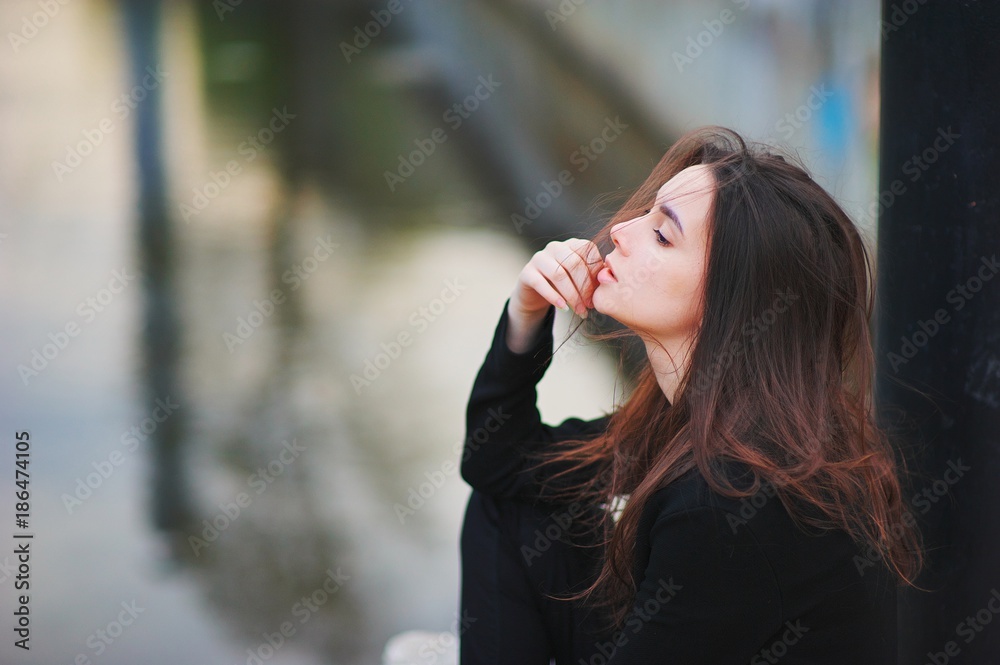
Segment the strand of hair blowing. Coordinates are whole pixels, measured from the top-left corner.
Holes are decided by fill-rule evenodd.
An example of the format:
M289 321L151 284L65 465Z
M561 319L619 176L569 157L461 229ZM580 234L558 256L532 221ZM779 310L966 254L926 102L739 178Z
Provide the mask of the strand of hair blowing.
M681 137L593 240L607 245L611 227L643 213L662 184L689 165L709 164L717 189L709 215L709 244L701 326L673 405L668 403L649 365L641 371L627 400L612 413L606 432L590 440L563 440L537 456L535 465L559 464L546 491L556 500L606 507L583 527L596 531L605 554L601 570L589 588L564 600L586 598L610 609L610 626L621 628L631 611L637 587L633 563L639 517L652 494L690 471L700 472L715 491L731 497L751 496L769 482L797 525L846 531L869 557L883 560L901 583L913 584L923 564L920 534L904 517L900 475L906 471L874 417L872 394L874 359L869 322L875 304L869 253L855 224L801 166L746 141L730 129L712 126L693 130ZM748 322L757 321L781 293L794 292L792 303L751 340L745 339ZM753 471L752 484L735 487L722 471L724 461L742 462ZM584 467L592 471L580 484L556 487L559 478ZM602 340L635 334L628 330L586 334L589 339ZM618 499L628 499L619 515L610 509Z

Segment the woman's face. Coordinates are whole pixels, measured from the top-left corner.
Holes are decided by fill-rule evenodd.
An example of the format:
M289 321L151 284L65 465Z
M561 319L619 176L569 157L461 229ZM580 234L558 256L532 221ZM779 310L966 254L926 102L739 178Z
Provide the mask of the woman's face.
M615 319L638 333L646 333L663 343L688 338L697 330L701 320L701 297L707 260L708 216L715 190L714 178L706 165L695 165L682 170L659 188L653 207L642 216L615 225L610 232L615 249L605 257L605 266L597 276L599 284L593 294L594 309Z

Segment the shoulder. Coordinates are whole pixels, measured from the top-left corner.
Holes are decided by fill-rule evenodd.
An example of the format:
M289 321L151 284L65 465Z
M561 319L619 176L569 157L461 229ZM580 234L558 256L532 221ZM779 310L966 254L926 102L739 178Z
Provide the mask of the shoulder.
M651 550L678 547L680 543L690 544L690 552L697 552L695 559L708 553L726 561L726 565L745 566L744 572L756 571L771 589L781 586L782 569L795 559L789 552L805 553L821 546L821 539L808 537L788 512L771 484L763 480L755 493L741 497L731 497L717 491L696 466L652 494L643 508L639 526L640 538ZM735 488L745 490L753 486L753 474L749 466L735 461L718 462L713 471L726 480ZM847 554L847 550L837 547L840 554ZM798 560L797 565L809 565Z
M723 513L729 512L738 514L745 504L746 499L730 497L716 491L698 468L694 467L672 482L653 493L645 510L663 515L675 512L683 512L701 508L711 509ZM731 483L736 489L745 489L752 486L753 474L749 466L738 461L720 461L717 465L717 472ZM768 483L761 483L759 494L774 494L773 489Z
M767 493L772 486L765 482L759 493L737 499L717 493L696 467L652 494L643 509L638 530L635 568L641 603L651 602L661 580L667 580L675 592L661 613L663 622L670 624L671 635L699 636L698 649L704 649L706 636L717 635L718 625L729 627L734 645L762 645L779 634L785 621L801 618L816 632L810 637L819 639L833 631L869 641L856 648L869 648L894 621L895 591L883 575L866 574L857 568L858 549L845 532L834 530L818 534L805 533L796 524L777 495ZM720 469L735 487L746 489L752 477L747 467L732 462ZM692 644L692 659L699 653ZM745 663L744 652L737 658ZM735 656L724 662L737 662Z
M765 479L755 493L742 497L730 497L715 491L698 469L694 469L654 493L642 511L640 537L651 545L683 542L695 539L722 552L727 559L742 557L745 565L754 566L780 588L788 589L789 579L810 579L819 585L823 582L846 587L859 583L858 564L867 552L840 528L820 529L805 525L790 513L773 485ZM733 462L724 464L720 469L735 487L745 489L751 485L752 475L748 466ZM792 501L797 515L814 514L814 507Z
M727 523L733 531L746 530L748 535L770 544L781 543L790 546L805 538L814 543L817 538L809 538L823 532L808 528L790 514L786 501L790 503L797 515L820 517L815 507L790 498L782 499L773 483L764 477L753 492L742 496L730 496L716 490L697 466L652 494L643 511L644 520L648 527L656 519L675 514L696 512L704 517L712 516ZM714 463L713 472L718 480L723 480L737 490L746 491L754 487L755 473L748 464L734 460L725 460Z
M755 565L770 572L767 557L754 529L741 528L747 524L745 506L749 503L747 498L741 499L727 496L716 491L696 466L652 494L643 508L639 525L640 539L652 546L658 544L676 548L679 542L728 549L728 556L732 556L735 548L754 561ZM726 463L717 469L737 488L749 487L750 476L748 467L733 463ZM773 513L781 508L769 505L768 510ZM767 503L781 505L779 500L771 502L758 501L763 505ZM767 519L754 526L761 526L774 519ZM768 524L768 531L774 527Z

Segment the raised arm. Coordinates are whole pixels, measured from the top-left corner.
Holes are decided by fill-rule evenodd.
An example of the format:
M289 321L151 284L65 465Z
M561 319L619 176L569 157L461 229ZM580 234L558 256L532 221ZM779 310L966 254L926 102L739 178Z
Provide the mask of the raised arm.
M609 415L588 421L570 417L555 427L543 423L536 407L536 385L550 364L553 345L552 330L556 307L571 307L583 317L592 305L592 296L597 284L596 276L604 262L596 244L588 240L572 238L565 241L553 241L534 254L521 271L514 289L505 304L488 353L473 386L467 408L466 436L460 468L463 478L475 489L498 496L545 499L541 484L554 469L550 466L528 473L526 468L536 461L529 456L553 441L595 435L606 428ZM564 482L573 482L578 476L562 477Z
M543 490L543 483L551 483L551 487L564 487L567 482L575 482L591 470L565 476L553 482L551 476L556 467L548 467L529 473L530 455L552 442L569 438L588 438L605 430L609 415L589 420L569 418L554 426L542 422L537 406L537 384L551 363L555 307L549 306L522 353L515 353L507 344L510 319L508 298L496 327L492 343L473 385L466 412L466 435L460 467L462 476L474 489L496 496L546 501L550 498Z

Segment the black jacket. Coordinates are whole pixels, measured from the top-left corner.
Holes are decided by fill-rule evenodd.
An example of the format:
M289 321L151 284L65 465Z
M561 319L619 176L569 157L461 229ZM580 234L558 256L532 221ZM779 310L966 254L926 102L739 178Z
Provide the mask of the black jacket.
M640 581L630 620L603 648L609 665L781 663L785 664L896 665L896 587L883 562L860 548L841 530L809 535L795 526L779 499L766 491L739 501L715 493L695 469L654 494L644 511L639 526L634 568ZM529 456L552 441L596 435L606 427L609 414L593 420L569 418L554 426L543 423L536 406L536 386L551 362L555 308L551 307L531 350L515 355L505 342L508 300L505 304L489 350L473 385L467 408L467 428L460 473L473 490L521 501L545 502L540 482L551 475L548 468L530 475L525 469Z

